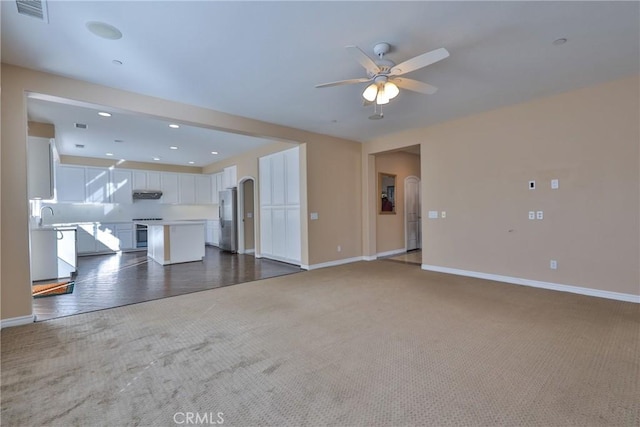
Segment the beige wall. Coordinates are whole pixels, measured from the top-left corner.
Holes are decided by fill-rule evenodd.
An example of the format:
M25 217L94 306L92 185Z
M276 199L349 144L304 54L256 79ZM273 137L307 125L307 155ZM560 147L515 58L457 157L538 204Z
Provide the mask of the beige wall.
M52 124L29 121L28 124L28 136L47 138L55 138L55 128Z
M306 205L327 203L322 209L326 214L312 225L303 224L303 259L312 264L359 254L361 240L359 195L361 191L360 143L254 120L193 106L119 90L13 66L2 64L1 75L1 206L0 210L1 256L1 318L6 319L32 315L29 269L28 207L26 181L26 143L27 133L26 92L32 92L117 108L130 112L168 119L184 124L222 130L281 141L289 141L301 144L301 157L313 173L301 170L303 187L308 189L308 194L303 195L303 213L307 218ZM338 239L349 249L341 254L336 254L335 245ZM337 200L346 202L346 207L330 202ZM336 173L326 173L335 167L340 170ZM342 166L348 166L348 170L342 170ZM239 179L242 173L239 166Z
M640 295L640 88L638 76L615 81L480 114L438 125L391 135L366 145L363 156L401 146L421 144L423 219L423 260L425 264L630 294ZM447 219L428 220L426 213L430 210L447 211ZM544 210L544 220L527 220L530 210ZM559 179L559 190L550 190L550 179ZM536 180L537 190L527 190L528 180ZM558 260L558 270L549 268L550 259ZM362 176L369 175L366 165ZM367 183L367 192L371 192L371 184Z
M376 202L376 252L381 253L406 248L404 224L404 180L409 176L415 176L420 178L420 156L413 154L402 152L393 152L389 153L383 153L375 155L376 161L376 184L378 181L378 173L396 174L395 195L395 214L380 214L378 205ZM379 190L376 195L380 194Z
M307 148L307 168L308 206L309 214L313 212L318 213L318 220L308 221L309 233L309 257L311 264L316 264L362 256L361 201L362 186L361 175L361 144L357 143L342 144L337 142L328 141L322 144L309 144ZM341 246L341 252L338 252L337 246Z

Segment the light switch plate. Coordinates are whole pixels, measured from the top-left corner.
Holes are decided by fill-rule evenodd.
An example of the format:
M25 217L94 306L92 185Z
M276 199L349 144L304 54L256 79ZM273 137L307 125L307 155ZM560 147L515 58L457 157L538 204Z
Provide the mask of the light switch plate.
M557 261L555 260L550 260L550 269L556 270L557 268Z
M438 217L438 211L429 211L428 214L428 218L431 219L437 219Z
M543 219L544 215L543 216L543 211L537 211L536 214L536 219L541 220Z
M442 219L446 218L446 211L442 211L441 214L441 218L444 218Z
M528 219L530 220L534 220L535 218L535 211L529 211L528 215Z
M318 220L319 216L317 212L313 212L311 213L310 214L310 219L313 220Z
M559 180L557 179L552 179L551 182L551 188L554 189L558 189L559 187Z

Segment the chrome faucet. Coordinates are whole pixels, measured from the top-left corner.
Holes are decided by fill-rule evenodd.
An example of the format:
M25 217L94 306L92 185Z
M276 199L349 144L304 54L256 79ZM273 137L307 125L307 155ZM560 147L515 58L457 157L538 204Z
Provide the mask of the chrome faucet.
M42 206L40 210L40 215L38 225L39 226L41 227L43 222L43 215L42 217L43 212L45 209L49 209L50 212L53 217L54 215L53 209L49 206Z

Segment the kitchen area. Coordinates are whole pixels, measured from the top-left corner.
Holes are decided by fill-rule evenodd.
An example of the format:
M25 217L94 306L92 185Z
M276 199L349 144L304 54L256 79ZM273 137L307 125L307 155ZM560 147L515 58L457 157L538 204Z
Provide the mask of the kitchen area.
M237 169L235 165L224 167L218 173L204 174L197 168L167 164L115 161L60 155L58 127L44 123L30 122L27 145L28 159L28 188L30 204L30 222L31 271L33 287L43 284L72 283L70 292L40 298L34 291L33 309L38 321L177 295L301 271L300 267L253 256L255 247L244 245L242 253L237 253L237 222L245 220L237 215ZM253 218L253 212L245 212L248 218Z

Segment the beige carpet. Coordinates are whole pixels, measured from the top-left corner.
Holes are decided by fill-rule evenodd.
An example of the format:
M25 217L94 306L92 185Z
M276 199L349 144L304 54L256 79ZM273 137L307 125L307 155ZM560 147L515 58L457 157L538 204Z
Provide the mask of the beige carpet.
M224 425L251 426L255 425L298 426L333 425L364 426L433 425L584 426L639 425L640 305L421 271L414 265L378 260L313 271L2 330L2 426L186 425L187 418L210 426L221 418Z

